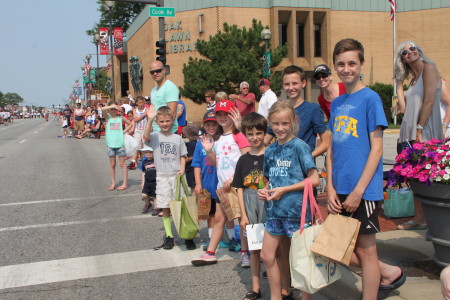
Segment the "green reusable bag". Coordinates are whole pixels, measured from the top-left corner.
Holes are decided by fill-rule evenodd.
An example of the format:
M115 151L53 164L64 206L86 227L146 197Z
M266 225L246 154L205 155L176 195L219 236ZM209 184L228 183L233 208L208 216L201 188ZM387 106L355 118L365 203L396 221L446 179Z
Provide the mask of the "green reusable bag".
M187 240L192 239L196 236L199 230L197 219L197 206L195 197L191 196L184 175L180 175L182 176L177 176L176 183L176 192L175 190L176 199L169 202L174 223L177 230L179 237ZM182 183L185 194L182 198L181 195L180 186Z
M411 217L415 215L415 210L413 197L413 193L409 187L408 188L396 189L387 189L388 196L388 200L384 200L384 213L386 217L390 218Z

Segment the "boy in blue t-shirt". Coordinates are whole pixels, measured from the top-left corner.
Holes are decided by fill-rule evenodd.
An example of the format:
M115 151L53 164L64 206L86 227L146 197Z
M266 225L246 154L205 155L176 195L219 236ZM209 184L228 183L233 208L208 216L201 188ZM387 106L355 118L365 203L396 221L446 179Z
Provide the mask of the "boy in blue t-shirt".
M382 159L383 147L383 130L388 126L380 97L370 89L366 87L360 79L360 75L364 64L364 49L360 42L352 39L344 39L336 44L333 53L334 66L338 75L345 85L346 93L332 101L329 127L332 132L332 142L328 150L327 159L327 182L328 212L335 214L340 214L358 219L361 223L352 264L362 267L363 293L363 299L376 299L401 286L405 281L405 277L400 268L384 264L378 260L375 234L379 231L378 212L378 205L383 198Z

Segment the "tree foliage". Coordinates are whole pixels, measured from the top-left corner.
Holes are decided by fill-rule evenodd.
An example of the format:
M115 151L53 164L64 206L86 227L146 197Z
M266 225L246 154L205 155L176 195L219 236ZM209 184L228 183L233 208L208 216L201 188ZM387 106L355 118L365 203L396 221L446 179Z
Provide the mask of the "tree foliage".
M239 28L235 25L231 26L224 22L223 31L219 31L216 35L210 36L209 41L203 40L197 40L197 49L202 58L199 59L190 57L188 63L183 65L184 82L184 86L181 90L183 96L189 98L195 102L202 103L205 101L203 96L206 90L224 91L228 93L238 93L239 82L246 81L250 84L250 92L260 95L257 83L262 76L262 66L264 50L264 43L260 38L261 31L265 28L260 21L253 19L251 28ZM287 44L272 51L272 68L278 65L287 54ZM278 71L268 80L279 81L274 78L280 76Z
M3 107L7 105L18 105L22 102L25 100L21 97L21 96L16 93L9 93L3 94L1 91L0 94L0 107Z
M142 10L145 6L145 4L120 2L116 2L111 12L112 23L112 27L122 27L124 32L127 30L137 16ZM99 22L94 24L94 26L86 31L87 35L93 36L97 33L99 27L109 27L109 10L105 6L102 1L96 1L99 6L98 10L101 13Z
M379 95L381 99L383 104L383 108L386 118L387 119L389 123L393 123L392 115L391 110L392 104L393 90L393 86L392 84L388 84L376 82L376 83L367 86L374 91ZM397 121L400 125L402 118L403 117L399 116L398 117ZM405 92L407 90L407 86L405 85L404 84L404 88Z

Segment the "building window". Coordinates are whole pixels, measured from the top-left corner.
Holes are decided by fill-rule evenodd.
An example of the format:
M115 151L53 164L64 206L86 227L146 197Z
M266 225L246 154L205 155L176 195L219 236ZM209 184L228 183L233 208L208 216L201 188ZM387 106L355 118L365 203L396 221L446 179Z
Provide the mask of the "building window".
M282 23L278 25L279 35L279 45L280 47L287 43L287 25L286 23Z
M321 25L314 25L314 56L316 57L320 57L322 56L321 37Z
M297 24L297 40L298 44L297 51L297 56L300 57L305 57L305 44L304 31L305 27L304 24Z

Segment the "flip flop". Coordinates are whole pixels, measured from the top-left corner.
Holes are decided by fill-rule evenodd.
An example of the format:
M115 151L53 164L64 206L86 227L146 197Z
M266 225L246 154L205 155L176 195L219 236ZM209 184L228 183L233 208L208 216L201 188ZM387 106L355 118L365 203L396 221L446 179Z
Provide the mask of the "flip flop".
M128 187L121 186L116 189L118 190L126 190L127 188Z
M110 191L114 190L115 188L115 186L111 186L107 189Z
M392 291L397 289L405 283L406 279L406 277L404 273L402 272L400 276L389 285L380 285L378 292L377 299L378 300L379 300L387 298Z
M420 224L414 221L414 220L410 220L406 222L397 226L397 229L400 230L420 230L427 229L427 225L425 224Z

